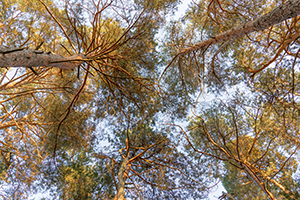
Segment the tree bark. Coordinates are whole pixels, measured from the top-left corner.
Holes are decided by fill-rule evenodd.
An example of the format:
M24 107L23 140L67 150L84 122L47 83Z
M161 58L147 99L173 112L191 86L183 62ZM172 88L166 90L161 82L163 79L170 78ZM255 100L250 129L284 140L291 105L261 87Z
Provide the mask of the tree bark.
M266 179L267 179L271 182L273 183L279 188L292 199L296 199L295 198L293 194L291 194L289 190L285 189L285 187L276 181L270 178L271 177L266 177Z
M87 58L82 54L75 54L69 57L64 57L60 55L49 52L45 52L40 50L35 50L24 48L11 48L3 46L0 46L0 68L7 67L36 67L40 66L49 67L56 67L62 69L73 69L77 67L84 62L80 60Z
M125 181L124 172L125 174L126 167L128 163L128 156L126 156L122 163L118 173L118 189L117 194L114 199L115 200L123 200L124 198Z
M247 174L258 187L272 200L277 200L277 198L275 198L273 194L266 188L264 184L256 175L247 164L240 162L239 163L239 164Z
M230 40L234 40L243 36L250 33L255 32L269 28L269 27L282 22L285 20L298 16L300 13L300 0L290 0L285 3L279 6L270 12L260 17L253 21L247 22L243 25L238 26L217 35L207 40L201 42L197 44L178 53L176 57L182 55L208 47L209 45Z

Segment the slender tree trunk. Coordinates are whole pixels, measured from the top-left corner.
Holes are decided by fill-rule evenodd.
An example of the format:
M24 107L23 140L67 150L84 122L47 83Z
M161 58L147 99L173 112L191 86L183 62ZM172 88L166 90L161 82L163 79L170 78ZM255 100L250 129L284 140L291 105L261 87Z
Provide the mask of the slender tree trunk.
M271 177L266 177L266 179L267 179L271 182L273 183L279 188L292 199L294 199L296 198L292 195L294 194L291 194L289 190L285 189L285 187L276 181L270 178Z
M118 175L118 189L117 194L114 199L115 200L123 200L124 198L125 181L126 179L124 176L124 175L128 161L128 156L126 156L126 157L123 161L119 170Z
M283 21L299 15L300 13L300 0L290 0L285 3L279 6L270 12L260 17L253 21L248 22L243 25L237 26L229 30L219 34L207 40L201 42L195 45L180 52L177 56L189 53L193 51L199 50L205 48L210 45L230 40L234 40L243 36L250 33L266 29L276 24L283 22Z
M253 172L253 171L247 164L240 162L239 164L244 170L247 174L258 187L272 200L277 200L271 192L267 189L262 181L256 176L255 172Z
M275 185L280 189L287 195L292 199L296 198L292 195L294 194L291 194L289 190L288 190L282 185L278 182L273 179L269 178L271 177L265 176L263 173L262 175L263 177L274 184ZM256 169L254 170L259 172L261 170L259 170L247 162L246 164L250 166L252 167L250 168Z

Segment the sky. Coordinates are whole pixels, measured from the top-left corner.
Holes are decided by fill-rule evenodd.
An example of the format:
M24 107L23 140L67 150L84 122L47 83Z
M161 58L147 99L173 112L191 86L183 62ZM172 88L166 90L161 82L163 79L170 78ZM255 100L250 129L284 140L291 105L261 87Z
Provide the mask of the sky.
M175 15L169 17L171 18L167 21L174 20L178 19L184 15L189 6L190 5L192 4L192 0L182 0L181 4L179 4L178 9L178 10L175 14ZM222 191L227 192L220 181L219 184L212 189L210 194L209 195L209 199L212 200L219 200L219 198L222 194Z

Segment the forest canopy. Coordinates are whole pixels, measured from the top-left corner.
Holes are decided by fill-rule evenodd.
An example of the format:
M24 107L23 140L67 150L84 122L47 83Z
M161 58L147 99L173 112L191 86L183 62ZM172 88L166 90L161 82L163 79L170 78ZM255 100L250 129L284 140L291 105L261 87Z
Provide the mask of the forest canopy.
M219 199L242 200L249 199L300 199L299 151L300 145L300 62L298 58L300 54L300 0L290 0L235 1L231 0L193 0L182 17L173 19L174 13L181 9L181 2L177 0L66 0L62 1L48 0L0 0L0 196L4 199L115 199L209 199L208 195L222 184L225 189Z

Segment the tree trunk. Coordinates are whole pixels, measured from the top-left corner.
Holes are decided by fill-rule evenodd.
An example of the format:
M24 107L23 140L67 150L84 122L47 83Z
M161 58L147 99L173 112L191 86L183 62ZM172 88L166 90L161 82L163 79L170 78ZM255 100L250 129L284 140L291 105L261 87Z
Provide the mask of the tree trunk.
M36 67L40 66L49 67L56 67L62 69L73 69L77 67L84 62L80 61L86 57L82 54L75 54L69 57L64 57L60 55L56 54L52 54L51 52L46 52L39 50L35 50L24 48L11 48L3 46L0 46L0 68L7 67Z
M128 156L126 156L126 157L123 161L119 170L118 175L118 189L117 194L114 199L115 200L123 200L124 198L125 179L124 175L125 171L128 161Z
M250 33L266 29L276 24L283 22L283 21L299 15L300 13L300 0L290 0L285 3L279 6L270 12L260 17L253 21L247 22L243 25L238 26L217 35L209 39L199 43L195 45L180 52L177 56L183 55L191 52L205 48L210 45L230 40L234 40L243 36Z
M253 172L247 164L240 162L239 163L239 164L247 174L258 187L272 200L277 200L277 198L275 198L273 194L267 189L262 181L256 176L255 172Z
M296 198L292 195L294 194L291 194L289 190L285 189L285 187L276 181L270 178L271 177L266 177L266 179L267 179L271 182L273 183L279 188L292 199L294 199Z

